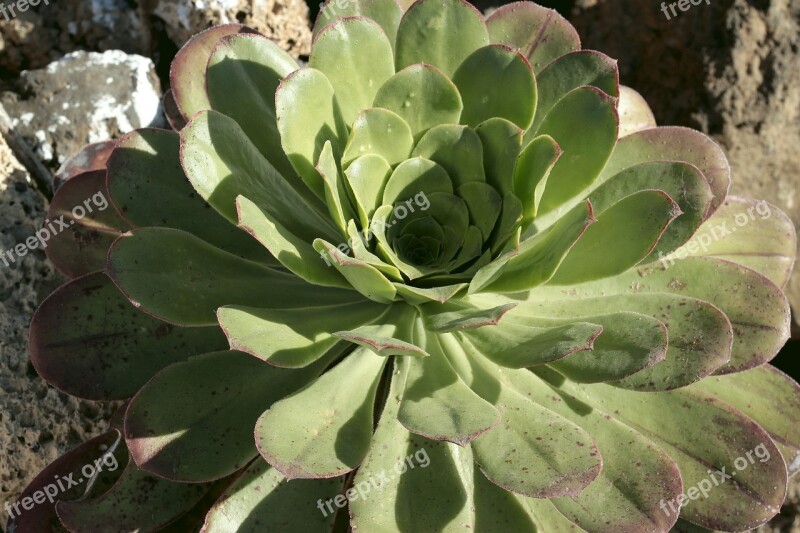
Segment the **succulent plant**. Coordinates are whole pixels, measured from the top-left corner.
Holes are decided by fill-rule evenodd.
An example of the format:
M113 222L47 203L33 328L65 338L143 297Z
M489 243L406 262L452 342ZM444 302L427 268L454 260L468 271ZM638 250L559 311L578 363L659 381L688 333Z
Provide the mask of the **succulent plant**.
M575 30L554 11L526 2L503 6L487 18L462 0L420 0L405 11L393 0L353 0L324 5L308 66L301 67L271 41L239 25L217 26L193 38L175 57L165 107L174 130L143 129L85 153L92 163L69 166L48 215L70 225L46 249L53 262L72 279L41 304L31 326L31 359L38 373L63 392L91 400L126 400L108 431L47 467L23 497L111 453L126 468L95 474L61 495L57 507L45 504L16 518L17 531L42 531L59 521L70 531L327 531L395 532L478 531L739 531L761 525L779 511L790 475L800 469L800 387L767 363L788 338L790 311L783 293L797 250L793 226L781 212L765 203L727 196L731 173L721 148L698 131L657 126L645 101L619 82L616 62L596 51L581 50ZM100 190L115 207L79 218L72 209Z

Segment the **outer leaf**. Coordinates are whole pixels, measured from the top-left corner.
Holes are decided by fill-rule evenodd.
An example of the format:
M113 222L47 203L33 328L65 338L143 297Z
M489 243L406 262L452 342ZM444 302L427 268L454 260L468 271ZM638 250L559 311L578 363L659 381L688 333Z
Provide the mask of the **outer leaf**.
M169 227L189 232L209 243L239 256L259 261L272 260L260 245L245 233L208 208L208 204L197 194L181 168L179 134L163 130L147 129L132 132L122 137L108 160L108 186L116 207L132 227Z
M573 26L553 9L545 8L530 2L516 2L499 7L486 21L492 42L505 44L520 49L530 62L535 72L539 72L552 61L570 52L580 49L580 40Z
M483 309L450 305L446 307L442 306L428 305L424 309L431 314L425 316L425 324L428 331L440 333L445 333L487 326L496 326L504 315L514 308L517 304L506 304L489 309Z
M520 155L513 173L513 190L523 203L523 223L531 222L535 217L547 184L550 173L563 152L553 138L547 135L542 135L530 141Z
M126 411L125 424L125 437L134 460L141 469L163 478L192 483L212 481L231 475L242 468L258 453L252 438L252 429L265 407L292 393L320 374L333 357L302 370L290 371L277 369L243 353L224 351L205 354L171 366L159 373L139 391Z
M347 124L351 124L360 112L371 107L378 89L395 73L392 46L385 33L377 23L368 18L357 17L338 20L327 26L316 36L308 66L322 72L330 81L341 109L343 118Z
M311 68L305 68L295 72L283 80L275 95L278 123L283 149L295 170L309 188L321 199L325 198L323 185L315 167L326 141L331 141L336 155L341 154L348 135L342 109L330 80L321 71Z
M398 362L398 366L409 365L409 370L397 420L410 431L436 441L445 441L464 446L500 422L500 411L472 391L457 374L447 359L435 335L430 335L426 347L431 356L423 359L404 358Z
M167 366L208 350L225 348L224 337L218 327L184 328L172 326L137 310L119 291L104 273L94 273L76 279L58 289L43 302L32 319L30 335L30 358L38 374L58 388L80 398L108 400L129 398L156 373ZM81 350L75 351L74 346L80 346Z
M420 0L412 5L402 18L398 29L396 49L396 64L398 70L417 63L426 63L441 69L446 75L451 76L466 58L474 51L489 44L489 36L480 12L470 4L462 0L442 2L438 0Z
M56 192L66 182L82 174L89 173L101 170L105 170L108 158L116 145L116 141L110 140L87 145L74 154L70 156L61 165L53 177L53 191Z
M133 303L150 314L179 325L210 325L216 323L216 310L223 305L269 306L273 308L301 308L313 301L318 304L352 301L359 298L351 291L313 286L291 275L237 257L212 246L188 233L166 228L145 228L126 234L116 242L109 253L107 273ZM163 287L170 287L170 292L164 292Z
M620 139L596 183L598 185L623 170L637 164L649 161L682 161L695 165L705 176L714 195L708 214L713 213L726 197L730 182L730 168L726 158L720 147L713 140L701 133L687 128L677 127L659 127L639 131Z
M373 405L378 384L386 359L363 349L357 349L332 369L301 391L275 404L261 416L256 426L256 442L260 452L270 464L288 478L329 478L339 476L353 470L361 463L368 451L373 427ZM347 386L351 381L362 385L358 387Z
M236 121L265 158L285 177L297 183L293 170L281 147L281 138L278 131L275 104L275 93L282 79L299 68L296 61L271 40L259 35L233 35L222 38L216 45L209 59L206 75L206 87L211 107Z
M363 261L348 257L328 242L318 239L314 243L314 247L320 254L324 254L332 264L350 283L356 290L369 299L384 304L394 301L397 291L393 285L378 269Z
M177 483L154 477L137 468L131 460L121 477L111 489L98 498L92 499L59 503L56 509L62 524L71 531L153 531L165 526L194 507L209 490L211 485Z
M219 322L229 340L231 349L245 352L276 366L288 368L302 368L315 361L331 350L339 340L331 335L339 329L354 328L373 322L384 307L361 300L349 303L334 305L317 305L295 309L262 309L250 307L228 306L220 308L218 312Z
M654 248L669 224L682 213L677 203L661 190L650 190L631 194L597 215L597 222L588 227L568 253L549 283L556 285L570 285L616 275L624 272L644 259Z
M464 102L464 109L461 119L461 123L474 127L485 121L495 117L507 119L525 131L532 122L537 103L537 93L536 80L528 60L518 51L505 45L490 45L477 50L464 60L453 75L453 80L458 88Z
M488 479L506 490L535 498L550 498L562 496L575 496L599 475L602 465L599 453L591 436L577 426L507 387L502 386L502 374L497 367L466 345L460 345L446 333L442 338L448 355L461 376L473 390L500 410L503 419L501 424L477 438L472 444L475 459Z
M50 234L45 249L47 256L59 270L71 278L75 278L104 268L108 249L120 234L130 229L129 225L119 214L110 202L110 196L106 189L106 170L98 170L77 175L59 187L52 200L45 220L40 231ZM79 206L87 215L79 219L74 217L72 210ZM93 211L88 214L85 203L88 199ZM67 229L62 228L62 224L67 224ZM105 203L106 209L99 210Z
M653 128L657 126L655 118L652 111L644 98L635 90L622 84L620 88L618 109L620 117L620 125L619 136L620 138L645 129Z
M395 304L388 309L376 320L377 324L361 326L349 331L340 331L332 334L336 337L344 339L366 348L378 355L386 357L395 355L400 356L425 357L429 355L422 347L426 343L423 335L418 336L419 325L413 308L404 304Z
M375 108L384 108L394 112L407 122L416 138L432 127L441 124L458 124L463 107L462 99L456 87L443 72L431 65L423 64L415 64L401 70L387 81L379 90L375 97L374 104Z
M225 36L240 33L251 33L255 31L240 24L227 24L213 27L194 36L182 47L173 60L170 72L170 84L174 99L183 116L187 120L201 110L211 109L211 105L206 91L205 74L209 58L216 43Z
M335 515L320 507L320 513L314 512L313 508L331 500L342 490L342 478L326 480L288 480L259 457L245 471L225 492L207 514L202 533L217 533L271 531L319 531L331 529Z
M673 253L667 261L692 256L710 257L727 260L747 267L765 276L780 287L785 287L791 273L797 251L797 238L793 222L776 207L763 201L757 201L736 197L728 197L715 213L698 229L691 240Z

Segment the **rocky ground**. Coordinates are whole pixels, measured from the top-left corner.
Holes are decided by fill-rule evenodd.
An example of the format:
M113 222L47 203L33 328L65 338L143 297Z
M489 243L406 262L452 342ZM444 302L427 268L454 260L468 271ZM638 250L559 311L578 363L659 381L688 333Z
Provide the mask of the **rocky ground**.
M687 125L708 132L724 146L734 170L734 193L766 199L784 209L800 228L800 159L796 146L800 138L800 0L712 0L668 20L653 0L577 0L571 17L581 33L585 47L601 50L620 60L622 82L639 90L650 101L659 123ZM176 50L191 34L217 23L240 22L256 27L299 57L309 54L311 38L306 2L298 0L59 0L10 21L0 20L0 102L11 117L15 131L47 173L52 173L81 146L148 125L160 125L163 120L158 96L166 85L169 63ZM0 263L0 458L0 502L13 500L34 474L58 455L103 429L111 407L76 400L53 389L38 378L27 359L27 325L39 301L64 280L39 252L32 253L8 267ZM26 239L41 225L47 202L34 185L32 178L0 139L0 252ZM800 491L796 483L781 514L761 532L800 532ZM795 311L800 310L800 273L796 272L789 293Z

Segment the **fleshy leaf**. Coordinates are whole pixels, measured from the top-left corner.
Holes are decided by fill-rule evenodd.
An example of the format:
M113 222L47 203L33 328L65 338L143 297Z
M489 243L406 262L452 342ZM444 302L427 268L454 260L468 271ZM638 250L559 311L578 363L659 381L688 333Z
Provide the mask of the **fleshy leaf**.
M462 0L442 2L438 0L421 0L414 3L404 15L398 29L396 48L396 64L398 70L413 64L424 63L432 65L442 70L446 75L451 76L468 56L477 49L489 44L489 36L480 12L470 4Z
M206 86L211 108L235 120L263 155L285 178L297 181L292 168L281 147L281 138L278 131L274 95L282 79L299 68L296 61L271 40L260 35L233 35L222 38L216 45L209 59L206 75Z
M458 124L463 108L462 99L456 87L446 75L432 65L422 64L414 64L402 70L386 81L375 96L374 107L387 109L399 115L410 127L415 139L433 126L441 124Z
M320 506L320 514L312 510L315 506L330 505L342 489L343 481L340 477L327 480L288 480L259 457L227 489L208 512L202 531L206 533L229 533L233 531L317 531L330 530L336 514Z
M483 149L483 157L486 181L500 193L504 195L513 191L513 179L516 160L520 153L522 144L522 130L512 123L502 118L492 118L478 125L475 131L482 141Z
M30 337L30 358L39 375L58 388L78 397L97 400L112 400L129 398L156 373L167 366L206 351L225 348L224 334L216 327L188 328L176 327L156 319L135 308L119 291L104 273L93 273L76 279L59 288L42 303L32 319ZM81 346L81 350L75 351L74 346Z
M235 256L208 244L189 233L167 228L144 228L127 234L118 239L110 251L107 272L124 294L137 306L152 315L174 324L198 326L216 324L216 310L223 305L269 306L273 308L299 308L314 303L324 306L324 301L341 303L356 300L358 295L351 291L310 285L292 275ZM163 287L170 287L170 292L164 292Z
M218 310L219 322L229 340L231 349L245 352L278 367L300 368L312 363L334 347L338 341L331 333L339 329L352 328L371 323L380 315L384 307L362 300L344 304L332 305L317 305L296 309L266 309L237 306L225 306Z
M502 417L501 423L471 442L476 462L489 480L508 491L536 498L551 498L563 496L576 496L600 474L602 463L599 452L591 435L573 423L532 401L527 397L503 385L503 372L468 345L460 344L448 334L441 336L445 350L459 374L473 390L500 410Z
M355 120L342 159L342 164L345 168L358 158L371 154L377 155L384 159L389 165L395 166L408 158L414 144L413 134L409 125L397 113L381 108L363 110Z
M460 122L474 128L481 123L494 117L503 118L508 120L524 130L529 127L533 119L537 103L536 79L529 63L519 51L504 45L490 45L477 50L464 60L453 76L453 80L461 95L464 105Z
M384 312L376 321L375 325L369 324L347 331L340 331L332 334L336 337L352 342L370 350L378 355L386 357L395 355L400 356L425 357L429 355L422 346L424 342L424 337L418 338L416 334L418 326L413 308L403 304L396 304Z
M500 412L488 402L473 392L458 375L449 362L439 343L436 335L429 335L426 347L431 356L423 359L405 358L396 363L401 367L407 364L409 368L397 420L410 431L436 441L445 441L464 446L486 431L497 425L500 420Z
M442 124L431 129L421 138L412 153L413 156L427 158L442 166L447 172L456 188L470 182L485 182L482 146L480 138L473 130L465 126Z
M182 482L195 483L217 480L235 473L258 455L252 436L253 427L265 408L300 388L319 375L330 361L331 357L305 369L289 371L275 368L246 354L228 351L204 354L171 366L160 372L139 391L127 408L125 420L125 437L130 451L139 468L160 477Z
M387 359L360 347L307 387L273 405L258 421L255 432L258 449L270 464L288 478L328 478L340 476L358 467L368 451L373 429L373 410L377 386ZM347 383L360 383L359 387L350 387Z
M516 2L498 7L486 21L492 42L504 44L517 48L528 58L535 72L539 72L552 61L568 53L580 49L580 40L574 27L555 10L543 7L531 2Z
M396 0L352 0L345 2L334 0L326 0L320 7L320 11L313 29L313 38L317 37L324 27L338 19L357 16L366 17L373 20L379 24L386 34L394 48L396 39L397 29L404 11Z
M321 202L300 193L283 177L279 174L259 152L235 121L217 112L211 111L198 114L181 133L181 155L183 167L195 190L222 215L234 224L238 222L236 199L239 195L245 196L261 208L270 212L274 219L286 227L290 227L300 237L309 242L320 236L336 236L337 232L330 219L321 212L324 207ZM321 187L322 181L316 170L311 167ZM298 210L302 210L304 217L296 217Z
M394 301L397 292L395 287L379 270L365 262L345 255L331 244L318 238L314 243L314 248L328 260L351 284L353 288L369 299L384 304Z
M642 130L656 127L657 125L655 118L652 111L644 98L635 90L621 84L619 92L619 97L618 110L620 118L620 123L619 136L620 138Z
M517 304L507 304L488 309L484 309L454 305L450 305L446 307L438 306L428 306L424 309L431 313L425 317L426 329L433 332L445 333L470 329L487 326L494 326L498 324L504 315L514 308Z
M531 140L522 151L520 155L513 173L513 186L515 194L521 199L523 207L523 224L534 219L544 193L550 173L563 152L553 138L548 135L542 135Z

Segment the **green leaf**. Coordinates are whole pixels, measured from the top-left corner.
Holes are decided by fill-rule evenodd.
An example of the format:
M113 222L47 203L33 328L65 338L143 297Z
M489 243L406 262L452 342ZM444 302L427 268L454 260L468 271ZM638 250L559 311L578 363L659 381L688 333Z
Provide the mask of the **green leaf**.
M447 172L456 188L467 183L476 181L485 182L482 144L479 136L471 129L465 126L442 124L431 129L422 137L412 152L412 156L427 158L442 166Z
M428 331L439 333L445 333L470 329L486 326L496 326L507 312L516 307L516 304L507 304L487 309L468 307L457 304L447 305L448 306L428 305L423 308L425 315L425 326Z
M553 138L548 135L542 135L535 138L525 146L520 155L513 173L513 191L522 202L523 208L523 224L530 222L535 218L545 190L550 173L563 152Z
M517 48L528 58L535 72L539 72L551 62L564 55L580 49L580 40L573 26L553 9L545 8L531 2L517 2L498 7L486 21L492 43L501 43Z
M615 99L594 87L581 87L571 91L556 103L544 119L537 133L550 135L564 152L550 173L540 206L540 210L542 214L552 211L580 193L583 189L592 184L604 168L614 148L616 141L618 123L615 106ZM583 126L578 129L573 125L579 123Z
M369 154L355 160L345 171L345 176L354 199L355 207L358 212L358 217L362 228L368 228L375 211L381 202L381 196L392 171L388 163L379 155ZM348 234L349 232L349 224L352 220L348 222Z
M401 70L383 84L374 98L374 107L387 109L399 115L409 126L415 138L431 128L440 124L458 124L463 108L462 99L456 87L448 77L435 67L425 64L415 64Z
M591 193L589 199L598 213L625 197L640 191L655 188L668 194L680 207L682 214L675 219L664 232L655 248L650 255L651 260L657 256L670 252L686 242L702 223L713 198L712 193L705 178L695 166L686 163L657 161L644 163L630 167L609 179Z
M44 249L47 257L57 269L69 277L74 278L104 269L108 250L119 235L130 229L130 225L125 221L111 204L106 184L106 170L99 170L80 174L71 178L58 188L54 195L47 212L47 216L40 231L46 231L51 235ZM92 212L79 219L73 215L73 209L79 206L87 211L84 202L91 198ZM65 230L56 232L58 219L70 227ZM105 204L106 209L98 209Z
M521 149L522 139L522 130L512 123L502 118L492 118L477 126L476 131L480 138L483 146L483 156L486 181L499 192L504 195L513 191L513 180L515 165Z
M313 29L313 37L316 38L323 28L337 20L347 17L366 17L378 23L384 31L394 48L396 39L397 29L404 11L395 0L352 0L345 2L334 0L328 0L321 5L319 14Z
M160 372L139 391L126 410L125 435L131 453L139 468L155 475L178 481L193 483L217 480L234 473L258 455L252 436L253 426L266 407L292 393L319 375L332 358L302 370L290 371L275 368L246 354L228 351L204 354L171 366Z
M578 300L572 295L583 294L582 290L571 287L559 296L540 286L533 296L539 301L522 304L520 311L533 316L584 321L593 315L628 312L644 314L662 322L667 326L669 343L665 360L619 381L615 385L639 391L664 391L686 386L707 376L730 361L733 336L730 321L718 308L708 303L693 298L658 292L643 291L630 284L624 288L633 294L612 294L620 290L613 289L595 296L584 296Z
M500 215L502 207L502 199L498 192L491 186L483 182L473 181L460 186L457 191L459 196L464 200L469 211L470 223L479 230L480 239L477 244L474 256L480 255L482 245L490 236Z
M723 152L717 143L707 136L697 131L686 128L669 126L642 130L620 139L596 183L597 186L609 178L630 167L647 161L680 161L692 164L702 172L709 184L714 195L709 212L710 215L721 205L727 194L731 177L730 167Z
M29 348L29 356L38 374L56 387L77 397L98 400L117 400L131 397L156 373L167 366L208 350L225 349L224 334L216 327L190 328L173 327L135 308L119 291L104 273L98 272L78 278L59 288L44 301L34 315L31 324ZM74 346L81 346L81 350L75 351Z
M323 183L315 167L326 142L331 141L336 156L340 155L348 137L348 131L344 120L342 107L335 94L334 87L329 79L321 71L311 68L303 68L284 78L275 95L278 124L283 150L297 173L309 188L321 199L325 198Z
M73 531L157 531L193 508L206 494L210 488L210 484L195 484L179 483L152 476L137 468L133 461L129 461L127 467L113 487L97 498L68 501L60 501L57 506L58 516L63 526Z
M381 108L375 108L362 111L355 120L342 159L342 163L345 168L358 158L372 154L378 155L390 165L395 166L408 158L414 145L413 134L409 125L397 113Z
M352 291L319 287L308 284L296 277L235 256L208 244L189 233L167 228L144 228L127 234L117 240L109 253L107 273L133 304L152 315L174 324L198 326L216 324L216 310L223 305L269 306L273 308L294 308L306 306L312 301L322 306L326 302L345 302L357 300L358 296Z
M339 229L342 236L347 236L347 222L356 217L350 202L345 181L340 172L330 141L327 141L317 163L316 168L323 180L326 204L331 217Z
M198 193L222 215L234 224L238 222L235 199L240 195L245 196L261 208L270 212L274 219L284 226L289 228L307 243L320 236L337 236L336 229L320 209L324 209L322 203L315 200L310 201L298 192L275 170L250 141L235 121L219 113L212 111L198 114L181 133L182 164L187 175ZM297 216L298 211L303 213L302 217Z
M471 442L475 460L488 479L508 491L536 498L551 498L563 496L576 496L600 474L602 461L592 436L579 427L503 384L504 372L465 344L459 344L449 333L441 336L445 350L459 374L475 392L497 408L502 414L501 423Z
M364 262L372 266L392 280L398 281L402 281L402 275L396 267L385 262L380 258L368 250L366 246L373 237L371 228L359 231L355 223L352 219L348 224L348 228L349 244L356 259Z
M462 335L481 353L495 364L508 368L524 368L560 360L577 352L592 349L595 340L603 330L602 326L585 321L547 327L527 325L523 323L505 321L497 325L464 331Z
M419 288L403 284L395 283L398 295L413 305L420 305L431 302L444 303L455 297L460 293L466 289L468 285L466 283L449 285L430 288Z
M313 247L276 221L270 214L243 196L238 196L237 203L239 226L254 237L269 250L272 255L285 267L304 280L315 285L346 288L350 287L346 281L337 271L326 264L324 258L319 255Z
M170 70L170 85L174 99L183 117L187 120L202 110L212 109L206 89L206 80L205 75L209 59L215 46L219 40L226 36L241 33L251 33L255 31L240 24L226 24L210 28L192 37L175 56Z
M791 274L796 255L797 245L796 231L792 222L785 214L776 207L764 201L758 201L735 197L728 197L715 213L699 228L688 242L668 257L667 261L693 256L710 257L730 261L751 269L768 278L779 287L785 287Z
M451 443L432 441L408 432L398 421L398 413L405 385L408 366L396 367L391 374L391 384L383 411L367 455L354 479L354 488L364 490L369 486L369 496L350 499L351 520L354 529L378 533L393 533L399 531L451 531L462 530L465 524L471 523L472 488L471 484L473 464L470 447L460 447Z
M538 93L538 103L535 117L526 137L533 138L544 119L557 102L571 91L579 87L592 86L613 97L619 96L619 75L617 65L617 61L599 52L588 50L582 50L565 54L551 63L537 75Z
M367 263L345 255L331 244L318 238L313 244L314 248L334 266L356 290L369 299L381 303L390 303L395 300L396 290L392 283L378 270Z
M667 194L659 190L646 190L626 196L597 215L597 222L588 227L568 253L549 283L555 285L571 285L617 275L626 271L644 259L653 249L669 224L682 213L677 203Z
M358 17L341 19L327 26L315 37L308 66L322 72L329 79L341 109L343 118L347 124L351 124L361 111L372 107L372 103L379 88L395 73L392 46L385 33L377 23L367 18Z
M407 364L409 368L397 420L410 431L436 441L446 441L463 446L471 442L480 435L497 425L500 420L500 412L488 402L473 392L458 375L448 361L436 335L430 335L425 347L432 356L422 359L404 358L397 363L401 367Z
M464 103L464 108L461 118L461 123L474 127L494 117L505 118L525 131L531 124L537 104L537 93L536 80L530 65L519 51L504 45L490 45L477 50L467 57L454 73L453 80L459 91Z
M740 531L756 527L774 516L784 499L787 481L784 461L767 433L739 411L705 393L687 388L658 394L643 394L604 385L576 385L564 380L558 387L600 411L612 413L621 421L652 441L670 455L680 468L684 487L696 489L683 508L675 501L665 501L665 508L673 517L679 513L683 518L713 530ZM763 463L760 457L770 457Z
M386 357L396 355L401 356L426 357L430 355L421 347L424 343L424 337L418 338L415 330L418 326L414 309L404 304L395 304L384 312L375 320L376 324L363 325L348 331L337 331L333 336L347 340L370 350L378 355Z
M288 478L328 478L342 475L358 467L368 452L373 428L373 410L377 386L387 359L376 355L365 349L359 348L307 387L272 406L258 421L255 432L258 449L270 464ZM349 383L358 383L359 387L351 387Z
M509 257L499 259L499 265L490 264L477 273L470 286L470 294L481 291L504 292L512 292L534 288L548 281L557 270L569 251L580 237L594 221L591 205L587 202L579 205L563 217L553 226L521 243L519 252Z
M800 424L797 419L800 412L800 386L789 377L769 364L743 372L721 376L711 376L699 382L691 387L705 392L729 404L754 420L761 427L768 432L775 443L791 454L783 453L789 476L797 473L800 468Z
M227 489L208 512L203 529L204 533L218 533L268 531L319 531L332 529L335 514L329 510L334 499L343 488L343 478L312 480L288 480L262 459L257 459ZM313 511L313 507L320 507L320 513Z
M427 196L437 192L453 193L453 184L447 172L441 165L423 157L414 157L404 161L397 166L386 184L382 194L382 204L388 206L414 197L422 193Z
M682 491L681 474L678 466L667 453L633 428L628 427L613 416L613 411L594 408L575 397L540 379L530 372L518 371L506 374L506 384L539 404L579 426L595 439L603 460L603 468L598 477L577 496L557 498L549 500L564 516L587 531L668 531L677 519L677 514L665 514L660 506L662 502L676 498Z
M211 108L235 120L264 157L284 176L297 186L301 184L294 174L293 169L282 149L275 108L275 93L282 79L299 68L296 61L271 40L260 35L234 35L225 37L218 42L209 58L206 76L206 86Z
M275 262L254 239L236 227L216 212L208 209L208 204L200 197L187 179L181 167L180 150L180 140L177 133L161 130L147 129L132 132L120 139L108 162L108 186L116 207L133 227L169 227L189 232L212 245L245 258L265 262L265 257Z
M489 44L489 37L481 13L469 3L461 0L421 0L414 3L404 15L398 28L396 50L396 64L398 70L413 64L424 63L432 65L442 70L446 75L451 76L468 56L477 49Z
M354 328L371 323L382 313L385 307L361 300L352 303L333 305L316 305L295 309L272 309L238 306L221 307L218 312L219 322L229 341L231 349L245 352L275 366L287 368L302 368L312 363L334 348L338 341L331 333L337 329Z

